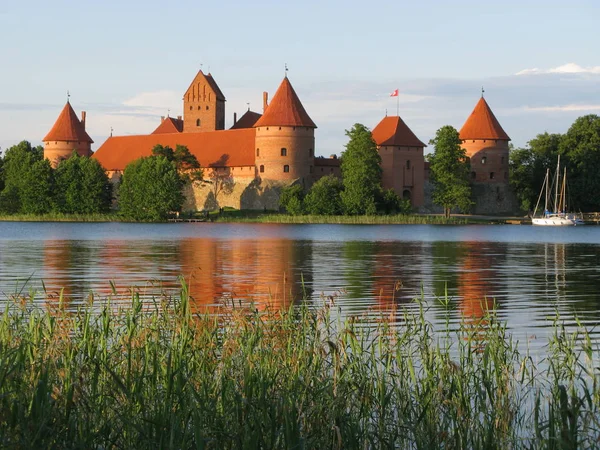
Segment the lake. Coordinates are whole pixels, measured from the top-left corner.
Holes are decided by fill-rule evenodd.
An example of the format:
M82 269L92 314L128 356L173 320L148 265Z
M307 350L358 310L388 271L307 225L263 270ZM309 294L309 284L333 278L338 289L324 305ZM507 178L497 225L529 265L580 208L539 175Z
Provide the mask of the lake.
M0 222L0 302L14 295L35 295L35 303L47 308L55 307L61 294L68 307L74 309L93 294L96 301L126 302L133 287L148 301L177 292L181 276L186 280L196 308L209 310L223 303L255 303L258 308L281 308L304 299L314 305L330 304L341 317L383 315L400 321L403 312L419 307L414 298L422 298L428 320L438 325L448 322L455 327L464 322L479 326L479 320L487 309L494 308L516 336L534 348L545 345L549 325L558 312L567 324L573 324L576 316L591 328L600 323L600 226L556 228L508 225L437 226L433 225L295 225L198 223L188 224L67 223ZM447 296L450 300L447 307L438 300ZM592 329L594 340L599 340L598 329Z

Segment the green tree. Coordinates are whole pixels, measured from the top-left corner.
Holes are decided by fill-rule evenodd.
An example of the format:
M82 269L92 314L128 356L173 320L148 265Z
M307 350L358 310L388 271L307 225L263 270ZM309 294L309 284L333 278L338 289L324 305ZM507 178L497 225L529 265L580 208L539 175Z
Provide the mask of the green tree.
M454 127L447 125L437 130L436 135L429 143L434 146L434 152L428 156L433 187L432 199L434 203L443 206L445 217L449 217L452 208L458 207L461 211L467 211L472 204L470 199L471 191L469 180L470 165L466 157L466 151L462 148L458 132Z
M350 130L346 130L346 135L350 138L341 157L341 170L344 189L341 195L342 202L346 214L354 215L363 214L375 214L377 210L377 200L381 195L381 158L377 150L376 144L372 137L369 129L361 124L357 123Z
M124 171L118 193L120 213L130 219L145 221L154 221L165 220L170 212L180 211L184 200L182 190L184 183L175 166L163 156L152 156L136 160L127 165Z
M13 213L22 212L22 195L25 188L28 188L27 183L30 178L28 174L32 169L35 163L43 160L43 146L32 147L28 141L23 141L18 144L7 149L4 155L2 172L1 174L4 187L0 195L0 211L7 213Z
M110 208L112 193L112 186L105 171L96 159L80 156L75 152L71 157L61 162L55 170L55 199L58 211L66 213L73 213L88 214L106 212Z
M48 213L54 209L53 199L54 185L54 174L49 160L43 159L35 162L25 174L22 187L20 188L21 212L28 214L43 214Z
M294 184L289 186L284 187L281 191L280 198L280 208L292 215L299 215L303 214L304 210L303 200L305 195L304 190L302 186L298 184Z
M201 166L196 157L189 150L187 146L177 144L175 150L168 146L164 146L157 144L152 150L152 154L155 156L163 156L175 165L180 174L184 177L186 181L202 181L203 177L203 173Z
M343 189L343 185L340 179L333 175L328 175L315 182L307 194L304 200L304 207L307 213L315 215L338 215L343 213L343 207L341 197L341 193Z
M568 181L570 189L571 204L576 209L587 211L600 211L600 198L597 194L600 190L600 135L600 115L588 115L577 118L560 141L559 150L565 158L560 165L568 167Z
M558 134L543 133L538 135L528 142L528 147L524 149L511 149L509 154L510 168L510 183L516 195L520 202L521 208L528 211L535 207L539 194L548 167L553 171L556 167L557 157L562 136Z

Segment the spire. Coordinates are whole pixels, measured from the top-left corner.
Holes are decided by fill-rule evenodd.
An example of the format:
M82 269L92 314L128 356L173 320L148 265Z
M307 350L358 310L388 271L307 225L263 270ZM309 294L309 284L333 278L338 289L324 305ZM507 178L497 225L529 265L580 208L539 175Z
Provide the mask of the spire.
M84 126L77 116L70 104L68 100L64 107L54 125L47 135L44 137L43 142L56 141L76 141L93 143L93 141L85 130Z
M506 140L510 140L510 138L503 129L483 96L483 89L482 96L469 117L463 126L460 131L460 139L465 140L469 139L474 140L491 139Z
M305 110L290 82L286 75L261 118L256 122L255 127L272 126L296 126L316 128L316 126Z
M396 146L419 147L425 147L426 145L418 139L415 135L399 116L388 116L386 115L372 131L372 137L378 146Z

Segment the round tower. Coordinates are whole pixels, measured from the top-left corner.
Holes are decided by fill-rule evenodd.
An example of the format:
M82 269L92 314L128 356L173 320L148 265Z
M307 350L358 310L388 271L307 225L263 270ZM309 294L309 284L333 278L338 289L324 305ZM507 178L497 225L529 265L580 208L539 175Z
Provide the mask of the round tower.
M57 120L52 128L43 140L44 144L44 157L50 160L53 167L56 167L61 160L69 158L75 150L81 156L92 156L91 148L92 140L85 130L86 113L83 110L81 122L77 117L68 100Z
M460 131L460 138L462 142L462 146L466 151L466 156L470 158L471 170L471 181L478 183L509 183L509 144L510 138L502 128L483 96L482 96Z
M306 189L311 183L314 166L314 130L316 126L305 110L287 77L285 77L275 94L270 104L266 106L266 93L265 97L265 110L263 116L253 125L256 130L255 147L255 162L258 175L261 179L279 181L288 181L299 180Z

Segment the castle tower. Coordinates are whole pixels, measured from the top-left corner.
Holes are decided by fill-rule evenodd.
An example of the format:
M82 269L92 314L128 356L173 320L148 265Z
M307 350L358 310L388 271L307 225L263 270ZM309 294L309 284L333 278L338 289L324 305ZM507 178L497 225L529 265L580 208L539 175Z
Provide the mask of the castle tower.
M482 96L469 117L459 132L463 147L466 151L466 156L470 158L471 170L471 181L478 183L501 183L508 184L509 164L509 143L510 139L499 123L483 96Z
M43 138L44 146L44 157L50 161L53 167L56 167L61 160L69 158L75 150L81 156L92 156L91 145L93 141L85 130L86 111L82 111L81 122L77 117L68 100L64 107L54 125L47 135Z
M316 126L305 110L286 75L281 83L270 104L266 106L263 116L253 125L256 130L255 148L255 162L258 175L262 179L285 181L299 180L307 189L311 183L314 166L314 130Z
M385 116L372 131L372 136L378 147L378 151L381 157L382 177L382 184L384 189L392 189L402 198L410 199L412 207L421 207L424 202L424 150L425 144L421 142L399 116Z
M183 96L184 107L183 132L194 132L224 130L225 124L225 103L226 99L210 73L206 75L200 70Z

